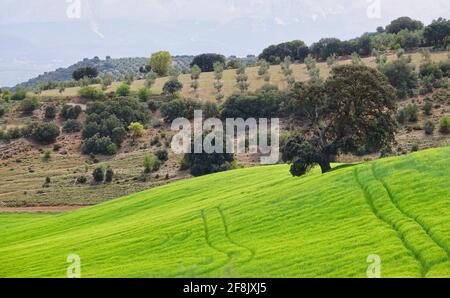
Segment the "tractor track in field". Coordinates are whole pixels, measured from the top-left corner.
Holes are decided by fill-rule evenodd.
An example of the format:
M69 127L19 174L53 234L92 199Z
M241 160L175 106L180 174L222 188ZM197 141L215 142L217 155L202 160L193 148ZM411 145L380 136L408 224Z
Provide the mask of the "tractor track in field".
M233 263L234 258L236 254L236 251L231 251L231 252L221 248L214 244L211 240L211 236L206 213L208 209L201 209L201 215L203 222L204 226L205 238L207 245L211 247L214 250L218 252L227 256L227 261L216 268L220 268ZM251 261L254 257L255 253L254 251L238 243L231 238L229 233L227 221L223 211L220 206L216 207L209 210L217 210L218 213L221 219L221 223L223 226L224 238L230 243L234 246L242 250L243 249L249 252L250 256L246 259L241 261L243 263L247 263ZM238 250L237 254L241 254Z
M382 210L378 210L374 203L373 198L368 189L368 187L363 184L359 176L357 168L354 170L354 174L356 182L363 191L365 197L371 208L373 213L380 219L391 226L397 233L402 241L403 245L409 250L420 264L422 277L426 277L429 271L435 266L450 261L450 249L442 240L432 233L431 229L420 217L408 212L402 208L385 181L378 175L374 164L371 165L371 174L376 182L382 187L386 197L398 214L417 226L418 232L423 235L424 239L428 238L432 246L436 246L441 251L442 257L430 261L416 246L413 242L408 240L404 232L398 223L401 221L390 218L382 214Z
M417 216L404 210L400 205L393 194L393 193L385 181L377 175L374 163L372 165L372 172L374 177L382 184L386 191L393 205L405 216L415 221L435 244L444 250L449 258L450 260L450 250L448 246L440 239L435 236L432 232L430 226L429 226Z
M224 230L226 238L228 239L230 243L234 244L236 246L248 251L250 253L250 257L245 261L246 263L251 261L254 257L255 255L255 251L243 245L238 243L231 238L229 232L228 228L229 226L226 220L226 218L222 209L219 205L217 208L217 209L220 215L224 226Z
M425 277L428 271L426 262L421 256L421 255L413 245L407 241L404 234L398 227L395 222L391 221L380 213L378 209L373 205L373 199L366 186L362 182L359 177L358 170L355 168L353 171L354 177L359 187L360 187L369 206L374 215L381 221L389 226L396 232L404 247L412 254L415 259L419 264L421 268L421 273L422 277Z

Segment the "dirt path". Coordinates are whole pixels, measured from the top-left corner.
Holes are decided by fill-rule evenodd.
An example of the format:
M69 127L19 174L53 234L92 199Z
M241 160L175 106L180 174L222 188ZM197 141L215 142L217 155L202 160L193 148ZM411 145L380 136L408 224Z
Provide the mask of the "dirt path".
M0 207L0 213L58 213L71 211L86 207L88 206L40 206L38 207Z

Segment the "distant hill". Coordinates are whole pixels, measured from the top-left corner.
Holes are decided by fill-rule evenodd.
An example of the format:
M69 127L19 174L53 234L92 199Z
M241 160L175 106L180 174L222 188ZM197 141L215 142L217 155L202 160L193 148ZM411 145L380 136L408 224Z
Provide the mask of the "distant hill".
M113 58L107 57L103 60L97 57L90 59L86 58L66 68L59 68L51 72L47 72L29 80L27 82L21 83L16 86L22 86L29 89L33 89L40 83L46 83L50 81L58 82L70 80L72 79L72 74L77 68L89 66L97 68L100 76L101 76L109 72L113 75L114 79L118 79L131 72L137 78L143 77L143 74L139 72L139 68L147 64L148 64L149 57L121 58ZM173 66L177 68L181 71L187 71L189 68L194 56L189 56L177 56L173 57Z
M39 83L59 82L72 80L72 73L79 68L88 66L97 68L100 76L110 72L116 81L128 73L132 73L136 79L142 79L145 75L139 71L140 67L147 65L149 60L149 57L119 58L113 58L107 57L103 60L98 57L91 58L93 59L86 58L66 68L59 68L51 72L47 72L29 80L26 82L18 84L14 87L22 86L28 89L34 89ZM174 56L173 59L172 66L176 68L183 73L188 73L190 70L190 65L193 60L194 56L186 55L182 55L178 56ZM256 61L256 56L252 55L248 55L247 57L239 58L235 56L231 56L227 58L227 61L235 59L241 59L248 65L253 65Z

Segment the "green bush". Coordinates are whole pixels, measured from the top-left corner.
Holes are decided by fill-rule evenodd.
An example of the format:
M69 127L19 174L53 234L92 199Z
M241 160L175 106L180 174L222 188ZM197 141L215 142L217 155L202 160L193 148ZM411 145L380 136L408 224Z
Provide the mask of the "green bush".
M159 161L164 162L168 160L169 154L168 150L166 149L161 149L157 151L156 154L155 154Z
M151 94L149 89L145 87L143 87L139 89L138 93L138 97L141 101L146 102L149 98Z
M45 144L49 144L55 142L57 137L60 135L60 129L58 125L53 122L49 122L47 123L41 123L34 126L31 132L31 135L34 140L40 143Z
M160 107L161 106L160 102L154 101L152 100L148 102L148 108L153 112L157 111Z
M224 64L225 64L225 57L218 54L208 53L206 54L202 54L194 57L194 58L190 65L192 68L195 64L196 65L200 68L202 72L211 72L215 69L213 67L214 63L218 62Z
M144 173L147 174L159 170L160 166L160 163L153 157L155 156L146 155L145 157L144 155L144 160L143 164L144 168Z
M82 128L82 124L76 120L68 120L63 127L63 129L62 129L64 133L71 133L80 132Z
M47 176L44 181L43 185L41 186L44 188L49 188L51 183L51 178Z
M439 125L439 131L444 134L446 134L450 133L450 118L447 116L445 116L440 120Z
M419 149L419 145L416 143L414 143L411 148L411 152L417 152Z
M219 118L220 116L220 111L219 107L216 103L212 102L204 102L202 106L203 116L205 119L210 118Z
M76 183L79 184L86 184L87 180L87 177L84 175L80 175L82 176L77 177Z
M397 119L399 123L403 123L406 121L412 122L416 122L418 119L418 106L415 104L408 104L404 109L400 110L398 115Z
M183 160L181 164L181 169L189 169L190 173L194 176L200 176L228 170L235 168L234 156L233 154L223 153L216 153L210 154L203 152L199 154L195 153L189 153L184 155ZM194 152L194 138L191 143L191 152ZM224 146L226 146L226 140L222 140L224 141Z
M450 61L448 60L446 61L440 61L438 65L440 69L445 77L450 77Z
M433 76L434 79L440 79L443 77L443 73L439 66L435 63L434 62L430 62L428 63L422 64L420 67L419 74L421 78L427 77L429 76Z
M56 115L56 110L55 106L51 105L47 106L46 106L44 115L45 119L51 120L55 119Z
M124 83L120 85L119 85L116 90L116 95L119 96L124 97L129 95L130 93L130 86Z
M78 93L81 98L89 100L101 100L105 98L105 93L101 90L95 87L91 86L87 86L81 88Z
M107 146L106 153L109 155L116 155L118 151L118 148L116 144L112 143Z
M424 96L431 93L433 90L433 89L432 85L425 85L419 89L419 94L423 96Z
M201 109L202 103L198 101L192 100L176 99L169 102L165 103L161 106L161 113L163 117L165 122L169 123L178 118L193 119L195 110Z
M8 129L5 134L4 139L9 140L13 140L18 139L24 137L24 130L20 128L17 127Z
M127 134L127 128L132 122L137 122L145 124L149 122L152 117L152 115L145 105L134 98L125 97L122 97L104 102L94 102L89 104L86 112L87 116L82 135L85 140L93 137L97 135L100 137L109 137L114 144L121 145L126 138Z
M424 125L424 130L427 135L432 135L435 129L435 125L430 121L427 121Z
M87 121L83 128L82 133L82 135L83 139L87 139L91 138L96 135L98 135L100 134L102 130L102 126L100 125L96 122L89 122Z
M177 92L181 91L183 87L183 84L177 79L171 79L164 84L163 88L163 92L167 94L167 93L173 95Z
M160 138L159 136L155 136L155 138L154 136L150 142L150 144L151 146L160 145Z
M110 183L113 181L114 173L114 172L111 168L107 168L105 176L105 182Z
M85 154L97 154L112 155L116 154L118 148L110 145L116 145L111 141L110 137L101 137L97 134L92 137L84 140L84 143L82 147L82 152Z
M28 114L32 114L39 106L39 101L37 98L33 97L34 98L27 98L22 101L20 107L20 109L23 113Z
M112 130L111 135L111 139L115 144L120 146L125 140L127 136L127 132L124 127L116 127Z
M51 155L52 151L48 149L46 149L45 151L44 149L43 158L42 156L43 161L47 162L48 161L51 159Z
M25 99L26 97L27 90L26 89L22 87L18 87L14 93L11 97L11 100L15 101L19 101Z
M400 99L404 98L408 96L412 96L417 85L417 76L414 70L414 65L408 62L407 59L401 58L400 59L387 63L380 67L380 71L387 77L391 85L397 89L397 95Z
M223 103L221 114L222 118L241 118L245 119L252 118L269 118L278 116L280 107L280 103L283 98L283 94L276 90L270 90L266 91L261 91L253 94L245 95L232 95Z
M440 90L436 92L435 92L432 97L434 102L448 102L450 100L450 96L449 93L445 90Z
M0 118L4 116L6 113L6 108L2 105L0 105Z
M433 103L431 101L427 100L425 100L423 107L423 108L425 115L431 115L432 113Z
M81 106L77 105L73 106L69 105L64 105L60 113L61 118L65 119L63 120L73 119L77 119L81 113L82 111L82 110Z
M62 145L60 144L54 144L53 147L53 151L58 152L62 147Z
M102 167L99 167L95 169L92 174L93 178L96 183L100 183L104 181L105 175L104 171Z

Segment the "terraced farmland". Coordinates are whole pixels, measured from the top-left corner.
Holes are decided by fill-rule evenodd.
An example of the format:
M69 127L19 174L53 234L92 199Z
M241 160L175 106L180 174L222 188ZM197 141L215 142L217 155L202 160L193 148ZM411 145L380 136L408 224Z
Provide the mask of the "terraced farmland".
M65 277L67 255L76 254L81 258L82 277L366 277L367 257L374 254L381 258L381 277L450 277L450 147L419 152L414 154L355 165L339 166L324 176L316 171L302 178L291 177L286 165L242 169L178 182L77 211L55 215L41 215L33 220L32 215L0 215L0 267L0 277Z

